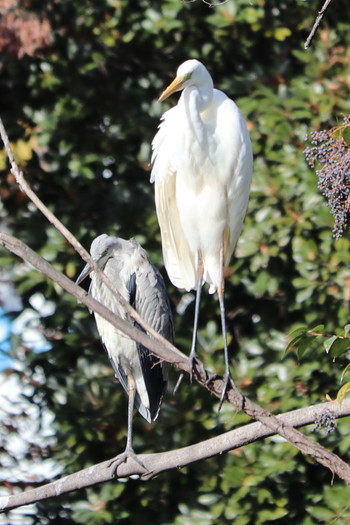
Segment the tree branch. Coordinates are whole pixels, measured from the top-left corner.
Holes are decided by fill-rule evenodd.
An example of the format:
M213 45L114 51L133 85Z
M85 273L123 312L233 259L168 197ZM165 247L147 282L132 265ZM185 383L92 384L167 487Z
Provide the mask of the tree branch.
M12 252L31 264L42 273L57 283L68 292L73 295L90 309L98 313L118 329L145 346L156 355L172 364L189 373L189 359L171 344L165 347L160 343L134 327L114 314L103 305L91 297L88 293L65 276L56 270L46 261L22 242L8 234L0 233L0 243ZM251 417L265 425L273 433L278 433L304 453L310 455L317 461L326 467L350 484L350 467L338 457L294 428L282 422L275 416L265 409L254 403L242 394L232 381L231 386L227 391L226 398L237 410L241 410ZM194 372L195 379L220 399L224 385L224 381L222 377L211 374L204 367L202 363L198 363Z
M94 269L115 294L132 317L137 320L152 337L142 332L117 316L59 272L22 242L7 234L0 232L0 243L17 255L30 263L45 275L56 282L89 308L97 313L131 338L147 347L150 351L162 359L174 364L184 371L189 372L189 359L165 339L147 325L125 300L74 237L47 208L38 198L26 182L14 159L7 135L0 118L0 132L11 163L11 170L21 188L30 197L32 201L77 250L81 255ZM267 427L270 432L279 434L301 451L312 456L315 460L328 468L350 485L350 467L337 456L305 436L299 431L285 423L265 409L252 402L242 394L232 380L225 397L237 410L241 410ZM194 378L220 399L224 386L223 378L209 373L199 361L194 371Z
M131 460L118 467L118 478L125 478L137 474L141 479L147 480L167 470L182 468L195 462L207 459L221 453L236 449L267 437L273 435L262 423L252 423L200 443L176 450L161 453L138 456L146 468L146 474L139 464ZM71 492L78 489L90 487L97 484L115 479L113 475L113 467L110 459L75 473L48 484L20 493L0 498L0 512L8 511L17 507L30 504ZM341 406L334 402L326 403L295 410L285 414L277 416L280 426L298 427L307 425L315 422L325 413L334 418L341 418L350 415L350 399L345 399Z
M152 338L126 321L119 317L95 299L83 289L57 270L44 259L33 251L28 246L18 239L6 233L0 232L0 244L16 255L31 265L44 275L58 284L65 290L76 298L91 310L97 313L112 324L116 328L120 330L130 337L148 348L159 357L177 366L182 370L189 372L189 361L187 356L180 352L177 348L167 341L168 345L163 345L163 341L159 341Z
M19 168L15 160L8 136L5 129L1 117L0 119L0 134L11 165L11 172L15 178L17 183L21 189L33 203L73 247L85 262L89 263L105 284L113 293L128 314L132 318L154 338L158 341L165 347L174 349L173 345L145 322L129 303L124 298L115 286L74 236L58 219L37 196L25 179L23 173Z
M309 48L314 37L325 14L327 9L329 6L332 0L326 0L320 11L319 10L318 15L315 21L311 31L306 41L305 40L304 48L307 49Z

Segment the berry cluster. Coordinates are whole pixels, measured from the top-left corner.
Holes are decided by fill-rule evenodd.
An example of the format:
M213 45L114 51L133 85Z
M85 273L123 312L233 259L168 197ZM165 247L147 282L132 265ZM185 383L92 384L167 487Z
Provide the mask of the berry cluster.
M333 230L333 234L335 238L341 237L346 227L348 220L350 208L350 149L343 137L338 135L334 139L334 129L329 130L317 131L311 133L311 147L307 147L304 152L306 160L312 169L317 165L320 167L316 171L319 181L318 186L321 192L326 198L335 222ZM350 126L350 116L344 117L344 126Z
M314 427L313 427L312 431L320 430L324 426L327 434L328 434L336 429L336 417L333 411L327 408L325 408L316 418L314 423L315 423Z

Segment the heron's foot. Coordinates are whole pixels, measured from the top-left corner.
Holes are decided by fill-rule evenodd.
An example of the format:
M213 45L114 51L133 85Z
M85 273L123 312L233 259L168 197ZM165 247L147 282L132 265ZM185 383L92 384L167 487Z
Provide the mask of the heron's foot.
M140 465L146 472L148 470L147 469L143 463L138 457L132 448L126 448L124 452L116 457L110 461L107 468L113 467L112 473L112 477L115 477L117 473L118 468L121 464L126 463L129 459L130 458Z

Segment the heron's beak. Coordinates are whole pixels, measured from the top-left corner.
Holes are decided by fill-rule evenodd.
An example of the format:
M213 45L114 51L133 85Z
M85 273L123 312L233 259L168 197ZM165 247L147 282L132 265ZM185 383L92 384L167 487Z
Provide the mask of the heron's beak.
M176 91L180 90L183 84L187 79L186 76L179 76L181 77L176 77L173 81L163 92L160 96L158 100L160 102L164 101L167 98L173 93Z
M87 263L82 271L78 277L74 283L78 285L91 273L92 269L91 265L88 263Z

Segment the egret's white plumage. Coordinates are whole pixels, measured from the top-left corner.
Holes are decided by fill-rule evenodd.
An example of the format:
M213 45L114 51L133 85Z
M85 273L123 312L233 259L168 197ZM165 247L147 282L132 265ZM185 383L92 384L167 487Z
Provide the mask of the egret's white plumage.
M176 78L158 99L162 101L175 91L182 90L178 104L163 114L159 129L153 141L153 148L151 181L155 183L155 198L158 219L161 231L164 263L170 279L174 285L185 290L200 289L204 280L210 285L209 293L218 292L223 320L223 304L224 272L227 267L238 240L247 208L252 174L252 149L249 134L238 106L221 91L213 88L212 78L203 64L196 60L188 60L179 67ZM195 332L191 353L195 355ZM227 359L225 372L229 373Z
M145 250L134 240L126 240L102 234L93 241L91 247L91 256L123 296L152 328L169 340L173 339L173 327L171 311L163 280L159 272L151 263ZM97 328L105 347L116 376L129 396L127 452L118 457L117 465L133 454L132 445L132 415L134 403L139 412L150 423L157 418L162 401L167 381L168 365L152 355L147 348L131 339L100 316L95 313ZM120 317L134 323L128 316L116 297L88 263L77 280L78 285L89 273L91 278L90 291L92 296Z

